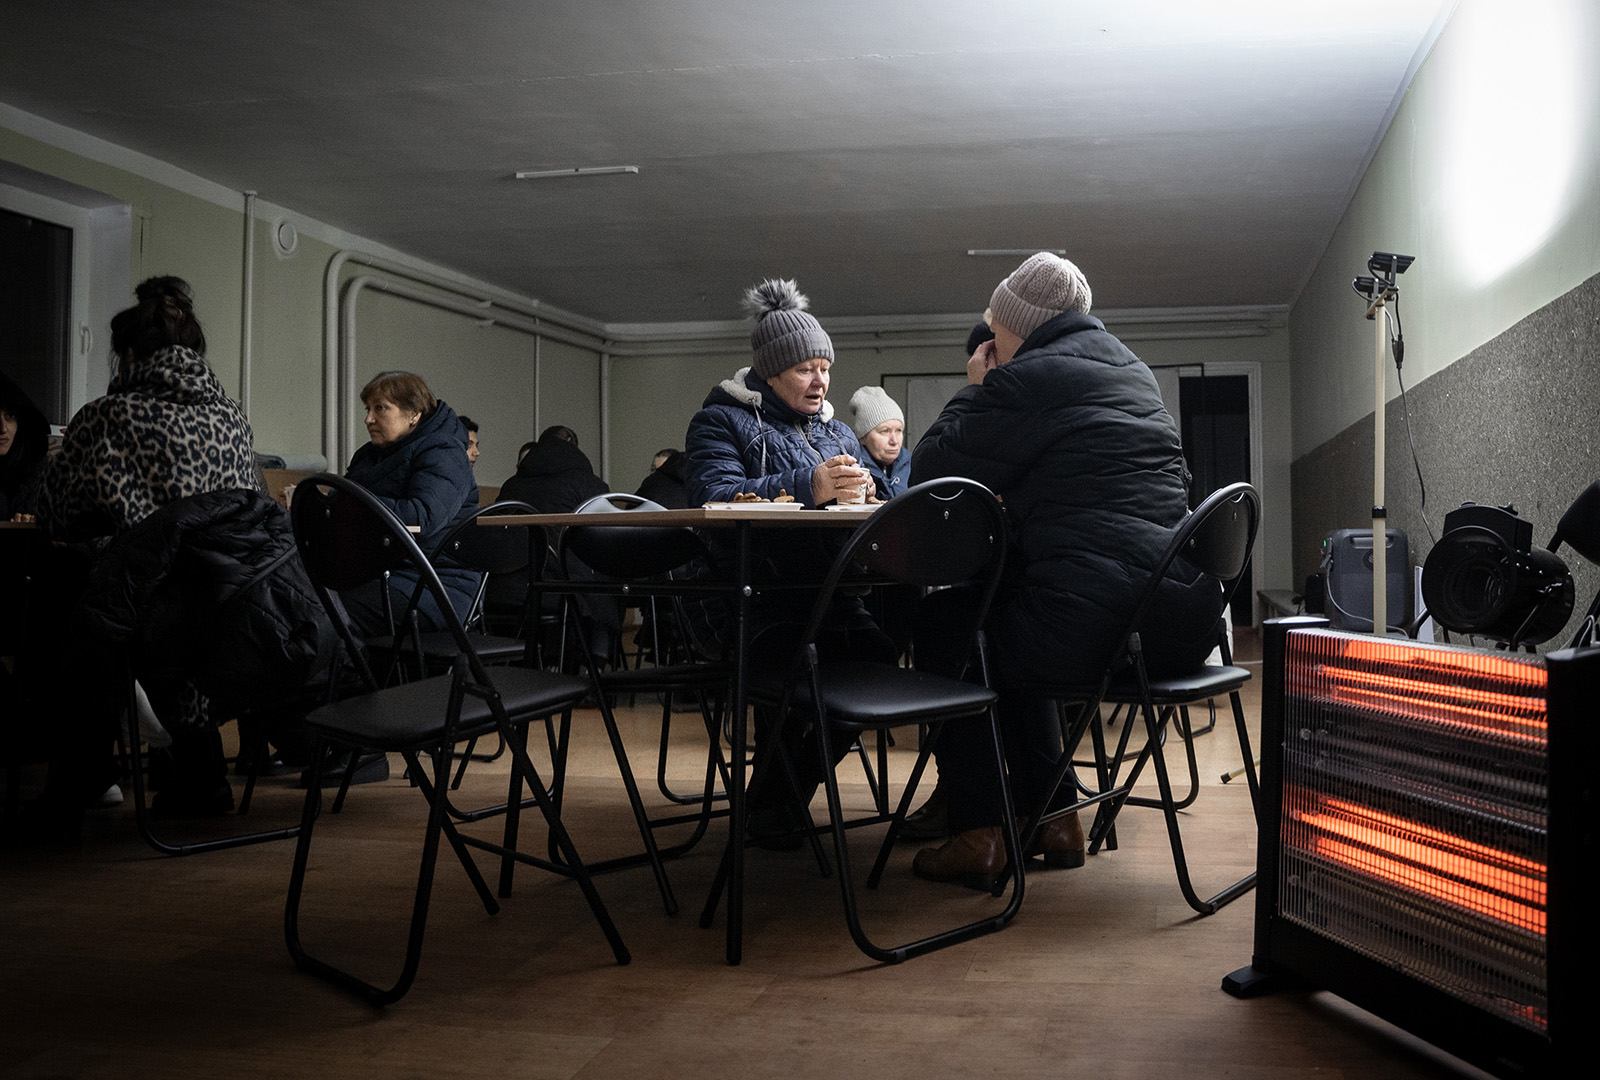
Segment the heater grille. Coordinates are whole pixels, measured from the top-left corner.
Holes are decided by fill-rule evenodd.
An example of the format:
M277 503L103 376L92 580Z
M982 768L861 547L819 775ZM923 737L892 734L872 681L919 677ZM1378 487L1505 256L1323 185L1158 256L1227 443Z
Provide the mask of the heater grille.
M1282 918L1536 1033L1548 1030L1548 989L1546 935L1549 800L1545 668L1537 659L1300 630L1287 636L1284 678L1282 839L1278 907Z

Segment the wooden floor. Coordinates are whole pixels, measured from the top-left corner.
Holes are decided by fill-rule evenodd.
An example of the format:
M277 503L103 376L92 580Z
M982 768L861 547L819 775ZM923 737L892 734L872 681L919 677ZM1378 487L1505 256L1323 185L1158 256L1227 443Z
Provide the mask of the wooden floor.
M683 911L667 918L647 870L604 875L598 885L634 957L618 968L574 885L526 869L499 915L487 917L448 852L442 853L421 971L408 997L380 1012L295 969L285 949L281 922L293 845L285 842L177 859L160 857L140 843L126 807L92 814L76 847L0 849L0 1077L645 1077L913 1078L962 1077L1418 1078L1482 1075L1328 994L1292 992L1241 1002L1218 989L1222 976L1250 960L1253 896L1200 919L1180 899L1158 813L1131 809L1121 820L1121 849L1093 857L1084 869L1031 874L1023 912L1006 931L892 967L873 966L853 946L843 924L835 881L821 878L807 853L752 852L744 964L723 963L723 923L704 931L696 923L725 832L719 824L699 848L670 866ZM421 798L399 779L355 789L344 813L319 825L302 925L309 945L384 981L398 970L421 830ZM1204 791L1184 822L1200 887L1214 889L1253 867L1254 831L1246 788L1217 778L1240 763L1237 745L1225 727L1197 739ZM637 842L614 765L591 712L573 774L569 822L585 858L625 853ZM911 844L902 846L867 916L887 937L972 918L988 897L910 877ZM301 797L292 778L263 782L248 822L293 821ZM653 774L656 712L642 707L623 712L638 770ZM507 772L499 762L470 769L462 801L493 800ZM686 786L695 778L693 717L684 715L676 774ZM847 800L867 804L859 768L846 762ZM892 770L905 777L908 753L896 750Z

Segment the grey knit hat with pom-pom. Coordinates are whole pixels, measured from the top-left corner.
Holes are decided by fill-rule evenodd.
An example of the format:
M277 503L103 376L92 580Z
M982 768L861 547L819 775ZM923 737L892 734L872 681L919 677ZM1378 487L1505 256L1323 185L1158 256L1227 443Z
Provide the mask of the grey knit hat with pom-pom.
M744 299L745 309L758 321L750 339L753 353L752 369L760 378L769 379L798 364L817 358L834 359L834 353L830 338L813 316L805 311L809 301L798 290L794 280L770 279L747 290Z
M990 301L988 317L1025 340L1033 330L1066 311L1090 312L1092 296L1087 280L1076 265L1050 252L1039 252L1026 260L995 289Z

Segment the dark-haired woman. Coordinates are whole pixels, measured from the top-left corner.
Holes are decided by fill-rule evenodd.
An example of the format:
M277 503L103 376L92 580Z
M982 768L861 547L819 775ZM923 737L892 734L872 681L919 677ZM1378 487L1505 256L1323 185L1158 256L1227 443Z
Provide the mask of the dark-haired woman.
M29 520L33 513L38 481L48 449L48 424L43 414L20 387L0 372L0 521L16 519Z
M136 305L117 314L110 323L116 368L105 396L84 406L67 426L61 451L48 462L39 496L39 519L58 540L117 534L133 526L163 505L188 496L221 489L262 487L250 426L239 406L231 400L204 358L206 339L194 312L189 285L175 277L156 277L139 284Z
M53 539L75 541L122 534L167 504L195 494L241 488L263 491L249 424L204 360L205 335L194 313L190 286L177 277L154 277L137 286L135 305L116 314L111 323L115 367L106 395L84 406L67 425L60 452L48 458L38 491L37 518ZM106 752L123 695L120 678L70 649L54 650L71 669L61 672L60 686L74 689L57 729L45 802L69 814L105 790L116 771ZM218 733L208 717L205 698L188 682L145 683L156 712L172 733L173 774L154 804L159 811L183 816L225 812L233 807ZM70 601L71 586L63 585L63 596Z
M468 458L465 431L451 407L434 396L420 375L392 370L375 376L361 391L369 442L355 452L346 471L347 478L367 488L405 524L419 527L418 542L425 552L434 549L451 526L471 515L478 507L478 490ZM366 633L388 633L379 583L340 594L353 621ZM458 616L464 616L477 590L480 574L442 563L435 565ZM391 610L398 614L406 605L418 579L404 571L390 575ZM444 629L442 614L426 594L418 608L424 629Z

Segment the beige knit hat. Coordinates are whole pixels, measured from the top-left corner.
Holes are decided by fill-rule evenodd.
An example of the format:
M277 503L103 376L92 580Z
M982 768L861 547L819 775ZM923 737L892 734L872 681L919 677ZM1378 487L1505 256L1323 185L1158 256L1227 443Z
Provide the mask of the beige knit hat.
M904 421L904 415L901 409L881 386L867 385L856 390L848 402L852 415L852 427L859 439L879 425L890 420Z
M1050 252L1039 252L1026 260L995 289L989 305L990 318L1025 340L1037 327L1067 311L1090 312L1092 297L1089 283L1076 265Z

